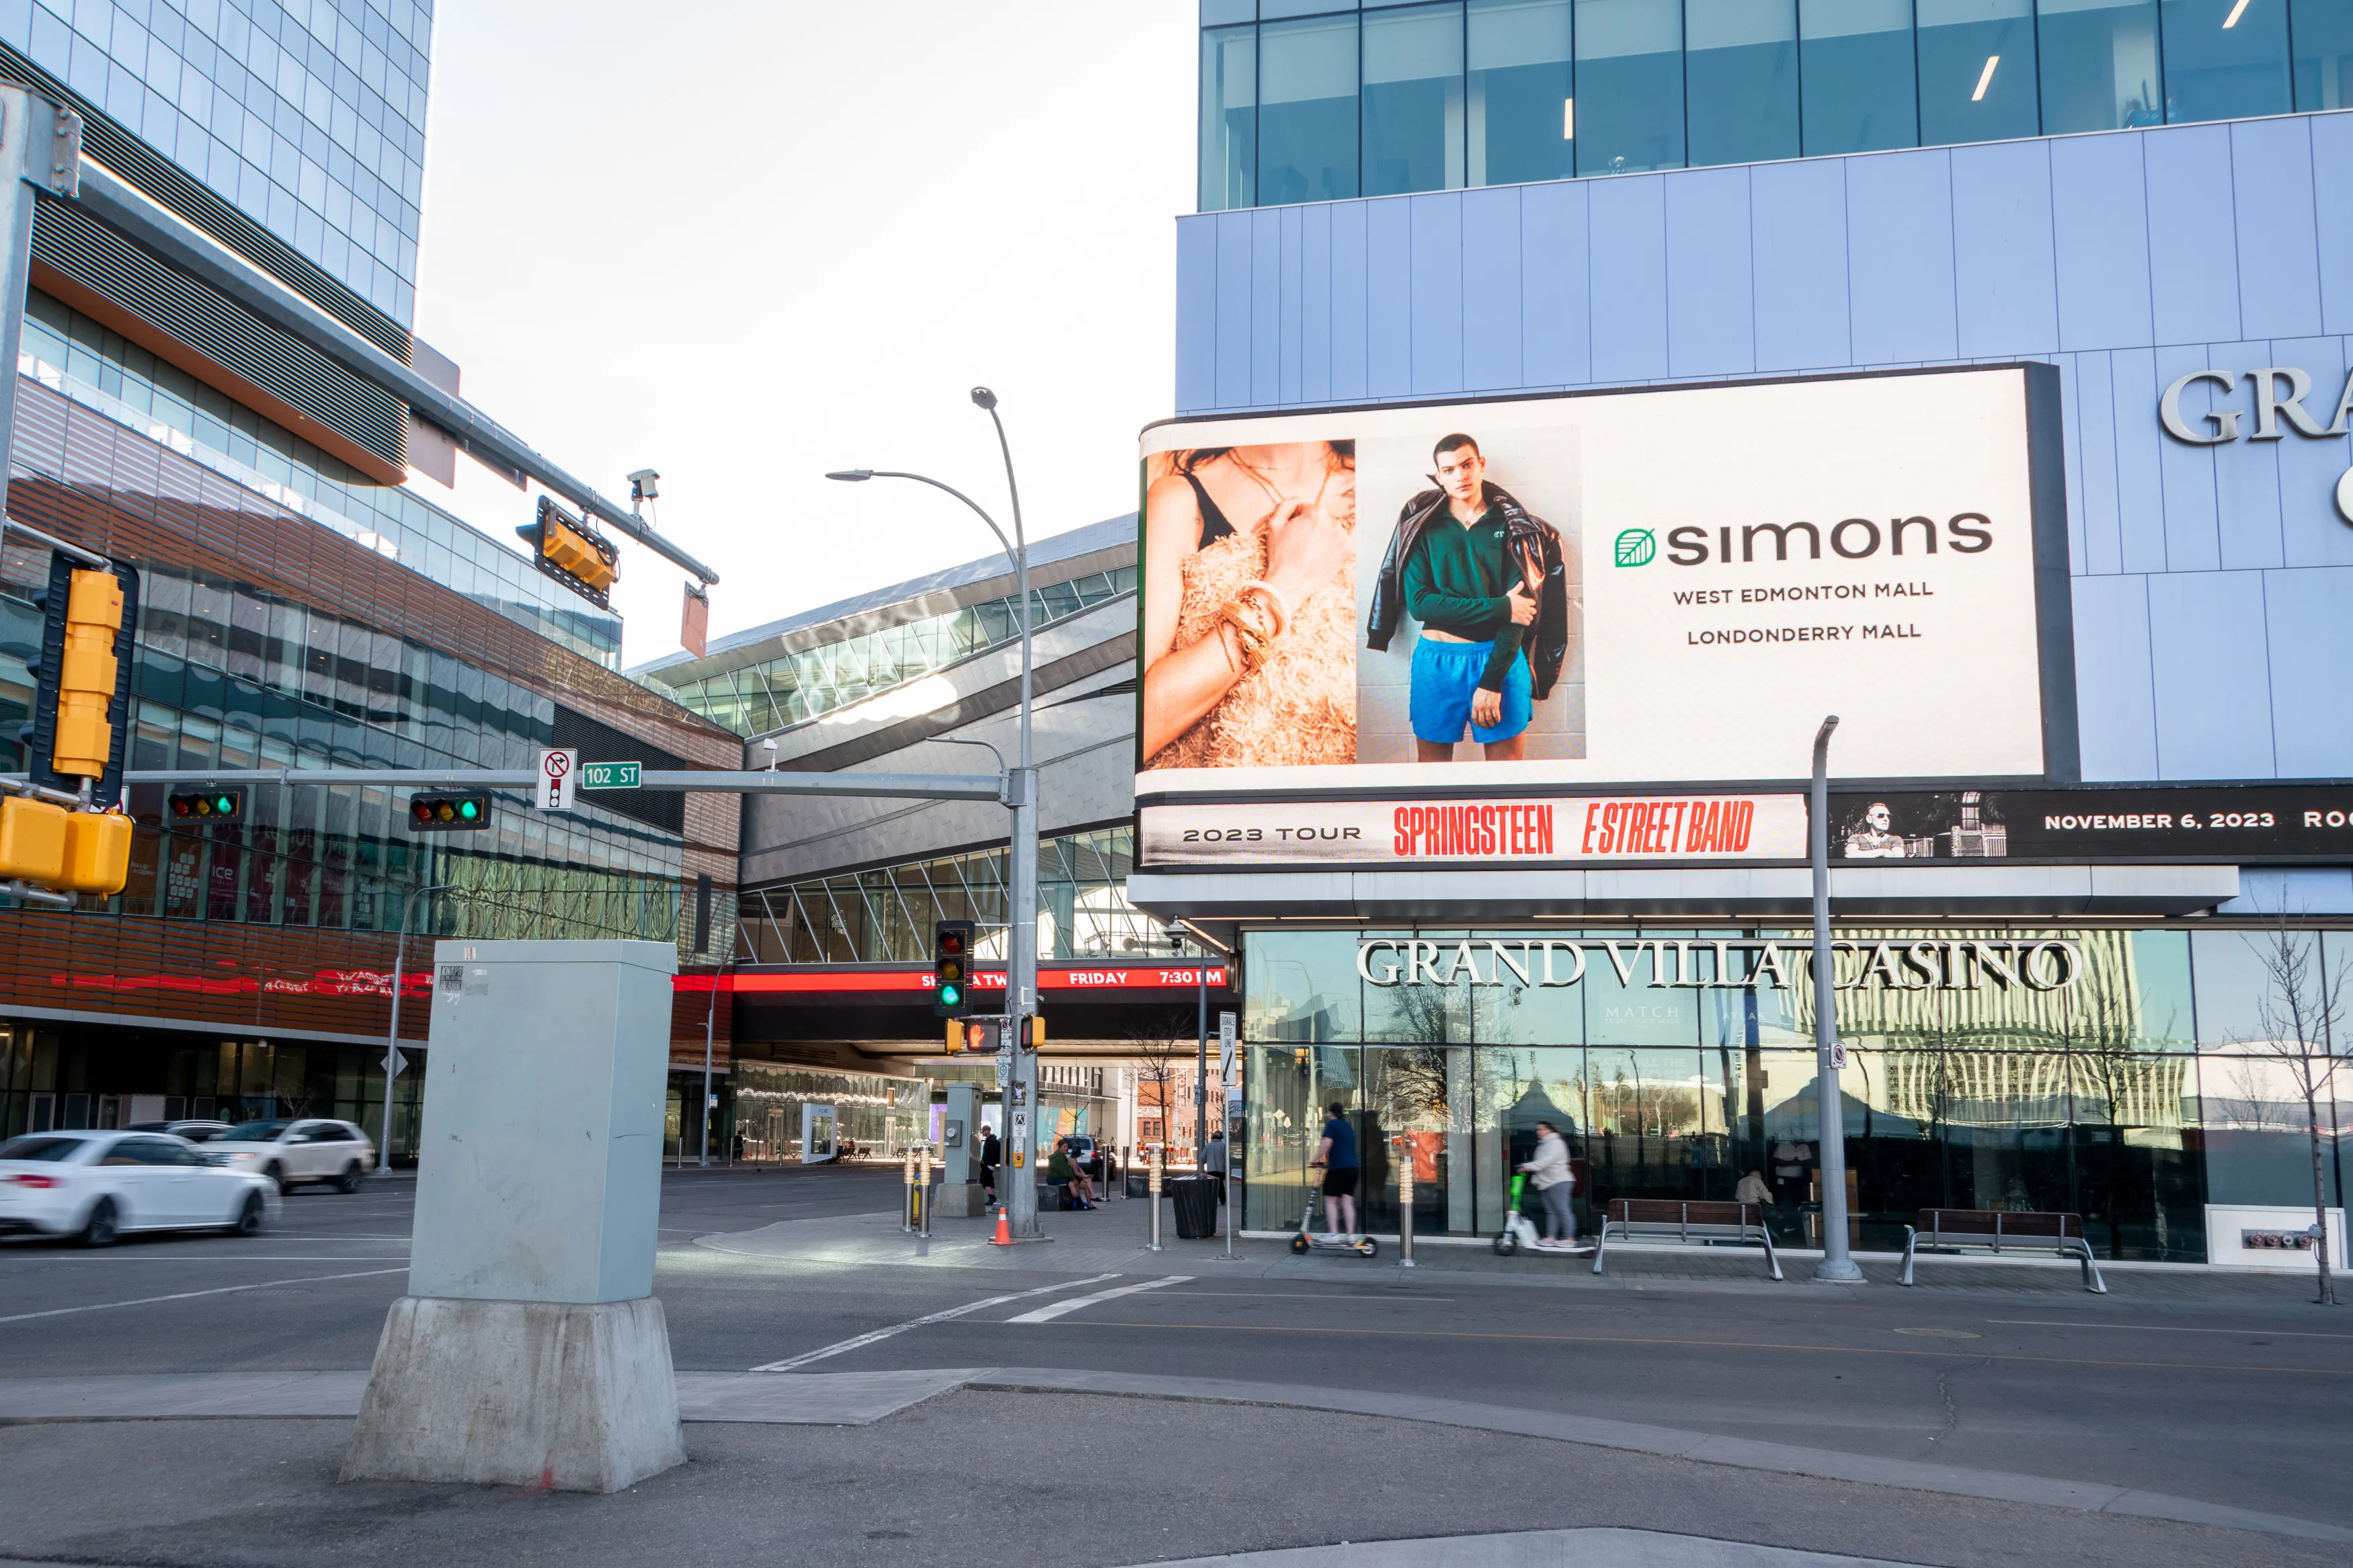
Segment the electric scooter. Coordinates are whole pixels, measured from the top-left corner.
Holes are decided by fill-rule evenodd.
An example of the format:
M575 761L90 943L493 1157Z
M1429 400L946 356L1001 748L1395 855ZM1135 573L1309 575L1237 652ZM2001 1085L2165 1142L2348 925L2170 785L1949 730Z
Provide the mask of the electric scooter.
M1311 1184L1298 1232L1289 1245L1293 1255L1303 1255L1313 1250L1330 1250L1354 1253L1368 1258L1377 1257L1378 1242L1370 1236L1359 1235L1329 1241L1313 1231L1312 1223L1321 1194L1317 1187Z
M1493 1240L1493 1250L1498 1256L1509 1257L1523 1249L1536 1250L1541 1235L1531 1219L1523 1212L1522 1205L1525 1178L1525 1173L1514 1173L1512 1179L1509 1205L1503 1229Z

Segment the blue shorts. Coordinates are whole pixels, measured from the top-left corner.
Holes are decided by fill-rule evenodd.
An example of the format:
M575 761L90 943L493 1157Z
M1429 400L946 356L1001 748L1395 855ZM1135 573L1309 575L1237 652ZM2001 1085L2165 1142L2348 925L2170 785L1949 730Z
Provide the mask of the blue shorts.
M1460 741L1467 725L1473 740L1484 743L1508 740L1525 731L1533 718L1530 668L1524 652L1512 658L1504 680L1500 722L1493 727L1470 726L1473 697L1492 653L1493 642L1457 643L1418 637L1410 665L1409 721L1417 739L1437 744L1452 744Z

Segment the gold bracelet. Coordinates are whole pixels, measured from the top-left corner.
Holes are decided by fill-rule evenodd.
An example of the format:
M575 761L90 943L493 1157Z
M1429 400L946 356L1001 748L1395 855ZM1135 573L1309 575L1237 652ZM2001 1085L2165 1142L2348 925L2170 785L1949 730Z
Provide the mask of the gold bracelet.
M1261 642L1270 642L1280 633L1281 624L1275 617L1272 607L1250 597L1250 589L1246 586L1220 611L1223 616L1242 627Z
M1265 661L1268 650L1268 640L1261 628L1249 623L1237 614L1234 605L1229 603L1221 613L1221 625L1229 626L1233 628L1242 658L1242 675L1253 674Z
M1256 593L1262 595L1274 618L1274 635L1279 636L1288 626L1292 618L1292 609L1286 598L1266 580L1261 579L1245 584L1236 597Z

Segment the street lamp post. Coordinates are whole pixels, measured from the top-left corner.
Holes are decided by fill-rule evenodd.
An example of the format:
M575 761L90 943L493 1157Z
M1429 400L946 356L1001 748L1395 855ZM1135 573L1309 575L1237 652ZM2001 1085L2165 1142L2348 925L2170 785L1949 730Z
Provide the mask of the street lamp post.
M394 1059L398 1048L400 1018L405 978L405 951L410 900L415 895L453 890L454 884L438 884L427 887L404 889L401 896L386 1053L384 1061L385 1079L383 1119L377 1150L377 1169L380 1173L389 1171L395 1074Z
M1019 1173L1008 1182L1009 1227L1016 1238L1039 1237L1034 1172L1038 1119L1037 1064L1025 1021L1036 1013L1039 868L1038 793L1032 739L1033 700L1032 609L1025 530L1009 446L992 390L975 386L971 401L990 416L1004 457L1014 531L1010 540L986 509L956 488L927 476L906 471L860 469L829 472L828 479L858 483L875 478L902 479L929 485L959 499L987 524L1014 564L1019 598L1020 656L1018 761L1005 771L1004 804L1013 812L1008 847L1011 875L1006 1018L1011 1046L1006 1104L1007 1142L1011 1150L1013 1109L1022 1108L1026 1146L1018 1150Z
M1839 1046L1836 1037L1834 970L1830 922L1829 828L1827 786L1827 754L1831 735L1840 720L1833 714L1823 721L1813 745L1810 825L1812 889L1814 1007L1818 1075L1818 1124L1824 1256L1813 1278L1827 1282L1860 1283L1864 1278L1850 1254Z

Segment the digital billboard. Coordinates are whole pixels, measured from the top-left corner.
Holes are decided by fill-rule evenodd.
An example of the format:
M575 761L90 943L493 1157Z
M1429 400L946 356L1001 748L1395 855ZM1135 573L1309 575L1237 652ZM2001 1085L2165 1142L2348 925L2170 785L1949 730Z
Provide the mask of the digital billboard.
M1700 828L1738 807L1735 786L1802 777L1822 717L1838 713L1834 773L1872 780L2065 782L2074 775L2073 679L2055 369L2039 363L1166 421L1143 436L1138 790L1146 861L1409 860L1429 839L1388 807L1425 800L1439 824L1535 795L1691 796L1684 820ZM1788 824L1773 807L1736 858L1780 854ZM1208 807L1286 801L1300 842L1268 837L1283 824ZM1569 834L1564 805L1543 815L1552 833Z

